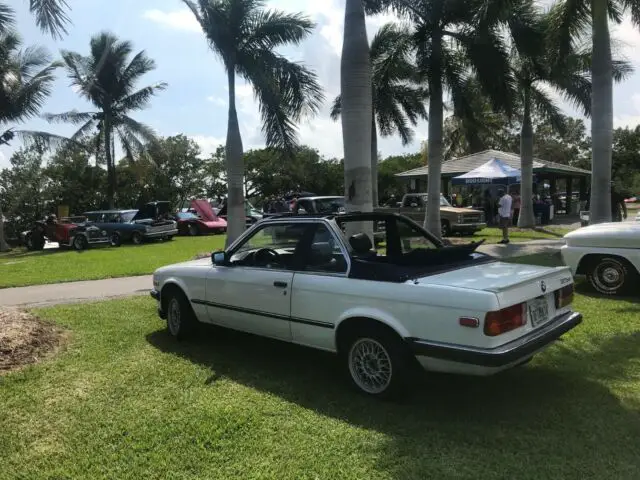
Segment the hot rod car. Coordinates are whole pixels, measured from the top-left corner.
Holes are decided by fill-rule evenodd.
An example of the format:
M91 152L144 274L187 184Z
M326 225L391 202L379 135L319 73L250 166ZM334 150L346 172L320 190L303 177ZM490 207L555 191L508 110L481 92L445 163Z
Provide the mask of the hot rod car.
M42 250L47 240L51 242L57 242L62 247L72 247L76 250L80 251L85 249L92 245L99 244L108 244L110 240L107 232L87 222L86 217L62 217L58 220L55 215L50 215L44 220L40 221L36 221L31 229L22 233L21 236L23 242L29 250Z
M227 226L227 221L217 215L207 200L192 200L191 207L188 211L178 212L175 217L177 224L178 230L181 235L189 235L193 236L205 233L222 233L226 232Z

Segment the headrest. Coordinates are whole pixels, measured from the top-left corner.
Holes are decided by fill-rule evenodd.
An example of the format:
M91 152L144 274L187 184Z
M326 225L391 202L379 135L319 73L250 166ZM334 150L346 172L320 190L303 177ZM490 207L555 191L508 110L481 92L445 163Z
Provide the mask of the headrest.
M373 246L372 242L369 236L365 233L361 233L353 234L349 239L349 243L355 253L360 254L367 253L372 250Z

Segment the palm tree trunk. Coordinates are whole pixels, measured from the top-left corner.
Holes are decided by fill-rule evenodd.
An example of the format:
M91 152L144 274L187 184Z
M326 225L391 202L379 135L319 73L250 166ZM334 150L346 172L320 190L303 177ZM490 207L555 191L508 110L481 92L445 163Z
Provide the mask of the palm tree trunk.
M104 145L106 158L108 183L107 186L107 194L108 208L111 209L115 208L115 199L116 181L115 168L111 145L111 123L108 115L105 115L103 124L104 132Z
M371 70L368 41L366 32L365 15L362 0L346 0L345 9L344 34L341 62L341 86L342 112L341 116L344 150L344 169L346 210L368 212L372 211L372 169L371 146L372 136L371 127L373 111L372 100ZM354 225L358 222L349 222L349 235L358 231L373 235L372 229L366 225Z
M531 228L535 225L535 221L533 209L533 132L531 114L531 101L529 88L525 87L523 93L524 110L522 123L520 144L521 166L521 188L520 192L521 202L521 206L518 221L518 227L525 228Z
M227 66L229 100L228 123L226 143L226 160L228 191L227 200L227 230L226 247L230 246L244 231L246 226L244 203L244 175L243 148L235 102L235 65Z
M377 137L377 130L375 118L375 113L372 108L371 136L371 165L372 187L372 207L375 208L379 206L378 189L378 160Z
M0 207L0 252L6 252L10 250L11 250L5 239L4 230L4 218L1 206Z
M431 67L428 82L430 91L428 133L428 187L427 191L428 201L424 227L437 237L441 238L441 227L440 204L442 159L443 153L443 93L441 69L442 37L434 34L432 41Z
M592 0L592 35L593 49L592 72L592 113L591 118L592 140L592 167L590 213L590 223L599 223L611 221L611 181L613 129L612 70L612 63L610 37L608 23L608 9L606 0Z

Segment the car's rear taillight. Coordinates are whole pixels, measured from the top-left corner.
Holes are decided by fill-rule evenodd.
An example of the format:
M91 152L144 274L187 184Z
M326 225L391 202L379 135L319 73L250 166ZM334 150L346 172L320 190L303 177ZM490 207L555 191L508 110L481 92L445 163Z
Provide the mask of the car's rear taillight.
M573 302L574 294L574 284L570 284L565 286L558 290L554 291L555 299L555 305L556 309L560 309L565 307L569 305Z
M524 314L525 303L514 305L498 311L490 312L486 314L484 325L484 333L488 336L496 336L512 330L522 326L526 323L526 318Z

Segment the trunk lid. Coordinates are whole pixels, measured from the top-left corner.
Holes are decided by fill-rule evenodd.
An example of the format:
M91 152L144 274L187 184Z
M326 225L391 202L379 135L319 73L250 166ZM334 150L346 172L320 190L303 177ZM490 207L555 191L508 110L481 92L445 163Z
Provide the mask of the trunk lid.
M547 267L499 262L471 266L430 276L418 278L417 283L425 285L437 285L450 286L463 289L480 290L495 293L502 308L544 296L553 296L553 292L573 282L569 267Z

